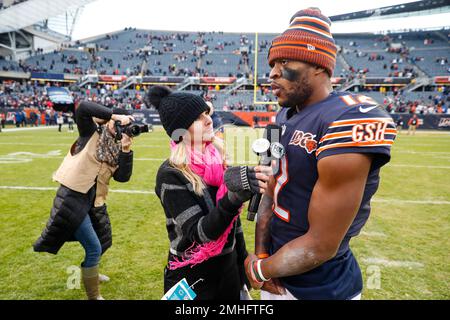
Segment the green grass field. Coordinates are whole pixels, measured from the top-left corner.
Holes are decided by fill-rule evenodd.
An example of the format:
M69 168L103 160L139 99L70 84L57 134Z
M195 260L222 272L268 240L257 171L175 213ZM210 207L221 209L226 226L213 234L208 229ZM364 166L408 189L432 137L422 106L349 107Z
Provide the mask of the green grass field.
M450 299L450 133L419 132L414 136L400 135L394 145L392 162L382 170L381 185L372 203L372 214L361 235L353 239L351 245L363 272L365 287L362 299ZM74 275L71 266L79 266L85 252L78 243L66 243L57 256L33 252L32 244L39 236L48 218L57 184L51 181L51 173L56 170L77 134L58 131L54 128L0 133L0 299L85 299L84 290L72 288ZM164 213L158 199L154 194L155 176L160 163L169 156L168 139L160 128L155 132L137 137L133 148L135 153L134 173L130 182L123 184L112 182L108 204L113 230L113 245L101 260L101 272L110 276L111 282L102 285L101 290L105 299L160 299L163 294L163 269L166 262L169 242L166 234ZM250 139L233 147L234 136L257 135L249 129L227 128L226 137L237 154L245 155ZM253 250L254 223L243 219L245 236L249 251ZM255 161L255 156L246 156L244 160ZM145 193L122 192L123 190L145 191ZM253 298L259 298L259 292L252 291Z

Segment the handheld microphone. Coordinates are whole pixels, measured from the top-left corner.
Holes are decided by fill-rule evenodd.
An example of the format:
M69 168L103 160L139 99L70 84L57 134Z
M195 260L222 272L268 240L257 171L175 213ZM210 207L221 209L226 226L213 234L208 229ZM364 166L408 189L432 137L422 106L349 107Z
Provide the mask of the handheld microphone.
M271 149L276 143L278 146L281 136L281 129L278 125L272 124L268 124L265 129L264 134L263 133L264 138L259 139L255 140L252 146L252 150L257 154L255 155L261 156L259 163L259 165L270 166L272 158L272 154ZM253 195L250 201L248 209L247 220L254 221L255 217L257 213L262 196L261 192Z

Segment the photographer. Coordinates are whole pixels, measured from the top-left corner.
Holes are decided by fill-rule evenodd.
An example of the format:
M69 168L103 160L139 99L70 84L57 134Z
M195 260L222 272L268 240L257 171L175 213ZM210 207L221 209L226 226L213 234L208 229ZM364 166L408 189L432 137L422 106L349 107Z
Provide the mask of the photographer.
M162 125L171 139L171 156L159 168L156 179L156 194L160 198L166 217L166 224L170 246L167 266L164 272L164 293L185 277L190 286L194 285L197 300L226 299L239 300L241 291L246 279L243 265L247 252L239 215L243 203L251 198L253 193L263 192L269 179L267 167L231 167L226 170L225 157L222 140L214 136L213 123L210 115L210 108L201 97L193 94L178 92L172 92L166 87L157 86L150 89L146 97L146 105L152 104L158 110Z
M134 119L130 116L123 114L126 110L116 109L112 110L96 103L82 101L74 113L79 133L79 137L70 149L67 155L57 171L53 174L53 179L61 184L57 191L49 219L46 226L39 239L34 244L34 251L56 254L66 241L78 240L86 251L85 259L81 265L82 277L88 299L93 300L102 300L99 290L99 282L103 280L110 280L105 276L99 277L98 267L101 255L112 245L112 239L111 228L105 202L108 191L109 182L111 178L120 182L127 182L132 175L133 155L131 149L132 139L124 133L121 140L116 142L115 137L116 133L115 122L120 121L121 125L127 125Z
M5 125L6 121L5 119L6 117L4 113L0 113L0 131L1 133L2 129L5 129Z

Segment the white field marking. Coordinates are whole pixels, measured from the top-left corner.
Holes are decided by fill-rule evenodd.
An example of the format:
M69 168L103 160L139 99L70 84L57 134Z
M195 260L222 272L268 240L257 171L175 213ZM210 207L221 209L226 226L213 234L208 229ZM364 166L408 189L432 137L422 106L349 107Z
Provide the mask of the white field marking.
M29 152L22 152L24 151L19 152L11 153L5 156L10 157L39 157L46 158L54 156L60 156L61 154L61 150L52 150L54 151L50 151L45 154L41 154Z
M33 161L33 159L29 158L14 158L0 157L0 164L13 164L24 163L28 163Z
M144 148L151 148L149 149L156 148L166 148L168 151L170 147L169 144L158 144L142 145L134 144L133 147Z
M73 142L63 143L41 143L21 142L0 142L0 145L15 145L34 146L63 146L67 147L71 145L72 143ZM169 149L169 145L161 145L157 144L159 145L135 145L132 147L147 148L165 148Z
M0 186L0 189L20 190L41 191L56 191L58 187L37 187L17 186ZM146 194L155 195L155 191L135 190L129 190L115 189L111 189L113 190L109 190L109 192L117 193L138 194Z
M54 159L61 159L65 158L59 154L49 154L56 151L52 151L47 154L38 154L27 152L22 152L12 153L4 156L0 156L0 163L10 163L29 162L33 159L25 158L28 156L33 158ZM420 165L398 164L388 164L388 166L397 167L423 168L428 169L450 169L450 166L440 166ZM163 161L167 160L167 158L134 158L135 161ZM238 163L242 164L256 164L256 161L244 161Z
M395 153L418 154L437 154L441 155L450 154L450 152L443 152L423 151L417 152L419 151L401 151L397 149L396 148Z
M11 142L0 142L0 145L12 145L33 146L58 146L69 147L73 144L72 140L71 142L65 143L35 143L19 142L15 143ZM133 145L133 148L138 148L157 149L165 149L169 150L169 145Z
M8 164L23 163L27 163L33 161L33 159L38 158L48 159L53 158L61 158L61 150L54 150L48 152L44 154L41 154L29 152L17 152L8 154L4 156L0 156L0 164Z
M434 130L416 130L416 136L417 134L421 135L425 135L429 134L434 135L450 135L450 131ZM408 129L402 129L402 134L404 131L405 135L405 136L409 136L406 134L407 130Z
M153 195L157 194L153 191L137 190L126 190L118 189L109 190L114 193L119 193L136 194L149 194Z
M433 155L432 157L435 159L442 159L448 161L450 161L450 154L448 155L442 154L444 155Z
M5 156L0 156L0 164L3 163L17 163L24 162L22 163L29 162L30 162L34 159L28 158L12 158ZM167 160L167 158L134 158L134 161L163 161ZM51 159L64 159L64 156L59 156L45 157L41 156L36 158Z
M26 163L30 162L34 159L28 158L5 158L1 156L0 157L0 164L7 164ZM169 158L134 158L134 161L153 161L162 162L168 159ZM232 164L237 165L237 164L244 165L257 165L257 161L249 161L235 162L229 161L228 164ZM64 156L54 156L52 157L38 157L41 159L64 159Z
M26 139L33 139L37 137L36 133L32 133L32 134L23 135L11 137L8 137L4 138L4 141L10 141L14 139L14 141L16 140L25 141L29 141ZM78 136L79 135L71 135L73 134L67 135L62 135L56 134L50 138L54 138L59 141L62 140L75 141ZM2 137L0 134L0 138Z
M429 134L440 135L450 135L450 132L436 131L425 131L419 130L421 131L416 131L416 135L418 132L418 134L423 135ZM404 129L403 131L407 131L407 128L406 130Z
M66 147L71 145L71 143L63 144L65 143L56 143L52 144L44 143L35 143L17 142L0 142L0 145L14 145L37 146L64 146Z
M9 132L29 131L35 130L39 130L52 129L54 130L58 128L58 126L40 126L38 127L34 127L16 128L6 129L2 129L2 132L8 133Z
M435 169L450 169L450 166L439 166L421 165L415 165L397 164L390 164L387 166L392 167L401 167L418 168Z
M407 143L406 145L407 147L418 146L418 147L425 146L429 147L432 144L430 143ZM439 142L435 141L433 142L443 144L443 142ZM446 138L445 140L447 143L448 138Z
M362 258L361 261L366 264L371 265L380 265L388 267L396 267L415 268L423 268L424 264L418 262L412 261L401 261L391 260L379 258L370 257L368 258Z
M167 160L167 158L134 158L135 161L163 161Z
M385 203L412 204L421 204L440 205L450 205L450 201L432 200L411 200L391 199L382 199L376 198L371 200L371 202L381 203Z
M388 199L371 199L375 202L398 203L403 203L426 204L450 205L450 201L444 201L422 200L410 200ZM4 189L27 190L53 190L51 191L58 189L55 187L39 187L17 186L0 186L0 189ZM129 190L113 189L109 192L121 193L136 194L155 194L155 191L137 190Z
M67 140L71 140L66 143L44 143L22 142L0 142L0 145L22 145L29 146L27 145L36 146L69 146L72 144L73 138L69 136ZM450 152L446 152L420 151L421 152L415 151L402 151L402 149L398 148L396 150L395 148L395 153L414 154L438 154L443 155L450 154ZM165 148L169 149L169 144L152 144L147 142L147 145L134 144L134 147L143 148L148 148L152 149L161 148Z
M35 187L17 186L0 186L0 189L6 189L17 190L21 190L40 191L55 191L58 189L54 187Z
M381 232L366 231L362 231L361 230L360 235L371 237L387 237L386 234L385 234Z

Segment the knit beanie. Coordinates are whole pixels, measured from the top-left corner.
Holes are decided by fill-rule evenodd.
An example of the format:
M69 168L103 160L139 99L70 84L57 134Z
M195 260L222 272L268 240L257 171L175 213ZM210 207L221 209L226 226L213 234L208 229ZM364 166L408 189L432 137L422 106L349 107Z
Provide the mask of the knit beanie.
M318 8L308 8L299 11L291 18L289 27L285 32L273 39L272 44L269 50L268 61L271 67L276 59L290 59L304 62L324 68L331 77L336 63L336 53L337 49L333 38L330 32L331 22L328 17L324 16Z
M168 135L177 143L181 141L177 138L172 136L173 132L178 129L188 129L195 120L204 112L211 110L202 97L194 94L182 92L173 92L168 87L162 86L154 86L146 93L145 101L147 105L153 105L157 110L160 116L160 121Z

